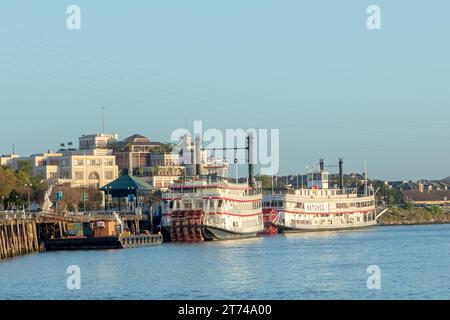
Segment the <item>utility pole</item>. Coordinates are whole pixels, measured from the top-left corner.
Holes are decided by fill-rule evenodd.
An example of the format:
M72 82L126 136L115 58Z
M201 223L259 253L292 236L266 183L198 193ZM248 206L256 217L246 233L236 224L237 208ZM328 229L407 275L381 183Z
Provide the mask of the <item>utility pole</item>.
M28 212L30 215L31 211L31 202L30 193L30 189L32 186L32 184L26 184L25 186L27 187L28 195Z
M102 133L105 133L105 107L102 107Z

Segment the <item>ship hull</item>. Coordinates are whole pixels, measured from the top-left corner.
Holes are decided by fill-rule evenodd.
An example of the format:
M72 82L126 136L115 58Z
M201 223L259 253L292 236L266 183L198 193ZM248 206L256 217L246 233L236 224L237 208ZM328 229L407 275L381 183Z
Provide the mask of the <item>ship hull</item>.
M377 225L377 221L367 221L369 222L357 223L353 223L337 225L333 226L327 225L322 226L318 225L305 226L299 227L293 227L275 224L278 229L279 233L300 233L309 232L332 231L337 231L350 230L370 228Z
M188 225L182 228L172 227L164 227L163 230L164 242L191 242L214 241L219 241L232 240L252 238L257 236L259 232L241 233L237 233L227 230L209 226Z
M252 238L257 236L257 232L249 233L234 233L230 231L222 229L211 227L206 227L205 230L205 240L213 241L216 240L232 240L241 239Z

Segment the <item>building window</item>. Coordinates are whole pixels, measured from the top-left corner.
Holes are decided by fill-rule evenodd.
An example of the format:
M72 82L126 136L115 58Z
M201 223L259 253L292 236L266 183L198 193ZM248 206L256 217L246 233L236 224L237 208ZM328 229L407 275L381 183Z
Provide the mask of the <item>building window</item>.
M84 165L84 161L83 160L79 160L75 159L74 162L74 166L82 166Z
M84 175L83 172L79 171L78 171L76 172L75 173L75 179L78 180L82 180L84 179Z
M108 180L113 180L114 176L112 171L106 171L105 174L105 179Z
M91 172L89 175L89 180L100 180L100 178L97 172Z

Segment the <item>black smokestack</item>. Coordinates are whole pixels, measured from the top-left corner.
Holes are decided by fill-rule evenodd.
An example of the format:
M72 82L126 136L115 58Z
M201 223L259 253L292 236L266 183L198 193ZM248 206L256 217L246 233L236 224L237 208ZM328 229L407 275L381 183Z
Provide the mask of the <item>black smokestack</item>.
M201 174L201 139L199 135L198 134L195 138L195 161L196 175L200 176Z
M322 172L326 171L324 169L324 159L320 159L319 163L320 167L320 171Z
M339 187L340 189L344 189L344 167L343 169L344 163L342 158L340 158L339 161Z
M247 151L248 149L248 182L250 187L254 187L254 138L252 133L250 133L247 138L248 144Z

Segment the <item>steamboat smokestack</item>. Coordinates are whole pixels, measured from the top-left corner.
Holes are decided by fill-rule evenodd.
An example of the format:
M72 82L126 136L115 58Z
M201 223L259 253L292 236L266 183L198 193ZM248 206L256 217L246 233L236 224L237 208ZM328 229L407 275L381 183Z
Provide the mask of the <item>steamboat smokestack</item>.
M319 164L321 173L322 172L326 171L323 169L325 168L324 165L324 159L320 159Z
M339 187L340 189L344 189L344 167L343 169L344 163L343 158L340 158L339 161Z
M196 175L200 176L201 174L201 138L198 134L195 138L195 153L194 158L195 156L195 161Z
M247 140L248 140L248 182L250 187L253 187L254 185L254 137L252 133L249 133Z

